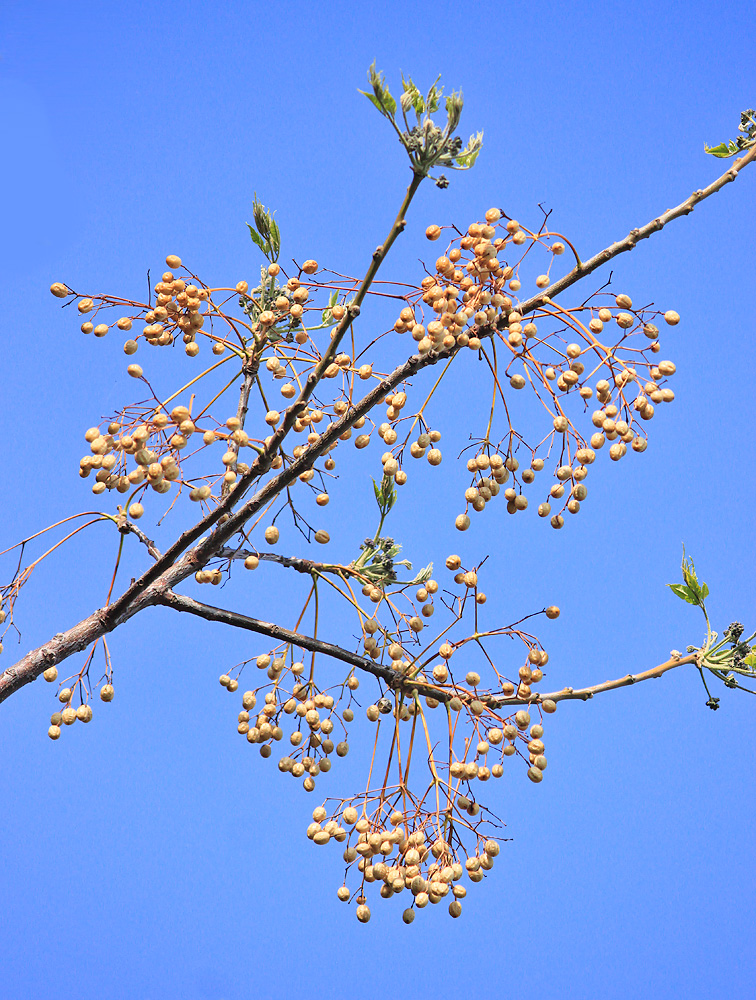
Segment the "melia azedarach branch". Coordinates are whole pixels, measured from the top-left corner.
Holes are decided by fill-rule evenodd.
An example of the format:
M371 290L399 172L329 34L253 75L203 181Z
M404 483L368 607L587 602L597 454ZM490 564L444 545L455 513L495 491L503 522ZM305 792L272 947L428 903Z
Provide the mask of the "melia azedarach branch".
M230 518L231 514L251 487L270 467L271 457L280 445L323 374L326 364L321 362L320 371L311 375L297 401L287 409L284 421L267 448L255 461L236 489L192 528L185 532L116 600L29 653L0 674L0 702L37 677L47 668L80 651L148 606L158 603L158 594L175 586L209 561L235 533L275 495L292 483L346 431L375 406L376 401L425 367L454 356L462 349L456 345L409 358L337 421L315 446L257 493ZM738 173L756 158L756 147L752 143L746 154L707 187L698 190L682 202L576 266L564 276L519 305L521 314L528 314L618 255L634 248L638 242L661 230L667 223L691 212L697 204L735 179ZM401 208L384 245L375 252L355 302L362 300L390 246L404 227L404 215L422 176L415 172ZM347 311L333 339L336 346L323 357L330 360L359 310ZM492 336L497 326L505 325L501 319L496 325L484 326L476 330L480 338ZM132 531L143 541L136 526L124 519L122 530ZM182 559L182 554L209 531L213 532Z
M330 643L236 612L214 607L168 590L160 596L159 603L176 611L189 613L208 621L216 622L269 637L279 643L288 643L315 653L321 653L371 674L384 682L390 690L406 690L409 694L433 698L440 703L450 702L455 697L463 701L472 701L464 688L426 683L408 677L406 671L392 669L376 663L370 659ZM535 695L525 699L481 694L480 698L487 707L498 710L504 707L533 705L543 701L588 700L597 694L627 686L649 679L661 677L664 673L677 667L698 662L698 651L685 656L674 655L666 662L648 670L580 689L566 688L557 691Z
M77 651L89 650L77 673L59 681L60 710L52 713L48 734L54 741L75 721L91 721L93 688L106 703L115 695L107 634L147 607L160 606L257 635L269 645L219 677L224 688L235 693L245 669L261 679L242 694L237 731L268 758L291 721L290 748L277 765L311 793L337 757L346 756L360 673L376 680L380 696L363 711L375 728L375 748L365 790L316 808L307 835L317 844L346 842L344 859L359 888L339 887L339 899L355 901L358 920L369 920L366 885L378 880L384 897L409 887L413 900L403 919L451 894L450 914L458 917L466 890L459 880L481 881L499 852L496 818L479 802L480 783L502 776L509 756L524 760L530 781L541 783L546 767L543 723L560 701L584 700L691 665L706 679L748 691L741 680L756 676L756 651L736 621L718 642L704 604L708 591L685 556L676 595L702 609L708 626L705 640L653 667L587 687L543 691L548 652L528 629L532 614L506 626L485 626L484 564L468 568L456 553L445 558L454 583L441 588L430 565L414 570L385 526L413 459L441 464L440 433L430 418L451 365L480 360L491 379L488 423L482 435L470 435L465 511L454 522L461 532L502 492L510 515L528 509L527 493L549 460L555 479L536 512L558 530L580 509L588 494L584 481L604 444L613 462L647 447L646 425L659 405L672 402L673 361L660 360L659 317L673 327L681 320L675 310L634 309L631 296L599 290L575 307L556 301L560 294L723 187L756 157L752 111L741 119L741 140L709 150L714 156L745 154L714 182L584 262L570 241L546 227L531 231L495 207L463 231L449 226L450 244L418 285L375 280L380 267L402 230L414 195L426 176L443 189L449 182L435 170L469 170L481 149L482 132L463 145L456 135L462 109L462 94L447 96L445 125L433 121L443 96L437 81L424 96L409 78L398 102L372 66L368 98L391 124L409 158L412 177L394 222L360 280L347 278L308 259L287 274L280 263L281 234L274 217L255 197L249 235L267 260L257 286L209 287L174 254L146 304L114 296L81 296L56 281L52 294L78 302L82 332L102 337L114 328L128 333L137 319L147 325L123 346L129 356L143 344L170 348L180 335L191 359L204 343L220 359L161 400L137 363L126 369L149 393L147 401L126 405L106 427L92 427L84 435L92 451L79 462L82 479L94 472L93 494L129 493L115 513L91 511L65 519L24 541L11 583L0 588L0 623L13 628L18 593L40 562L94 523L113 523L121 535L105 604L66 632L59 633L0 674L0 701L40 675L57 682L57 666ZM311 526L305 502L314 497L316 513L327 505L334 450L355 432L359 451L379 437L385 449L374 485L379 522L345 563L260 550L275 547L287 516L308 540L328 544L329 531ZM302 584L304 604L292 628L197 600L176 590L185 579L213 585L260 566L292 573L292 594ZM205 515L164 550L136 524L153 495L172 492L171 508L182 497L201 504ZM347 605L359 632L356 651L319 635L323 601ZM124 543L133 534L153 561L117 598L112 598ZM552 426L531 434L513 424L516 392L527 387L537 395ZM402 303L393 328L375 335L356 322L370 295ZM382 339L409 333L417 349L389 373L369 363ZM65 523L69 533L28 566L22 565L27 544ZM440 362L439 375L413 413L408 402L414 376ZM517 297L539 252L549 258L534 295ZM501 639L517 640L526 661L513 669L493 647ZM569 245L576 267L553 281L550 269ZM231 417L211 415L228 393L242 379ZM104 676L93 684L89 670L99 648L105 660ZM221 448L222 461L197 475L193 466ZM587 436L577 427L593 397L596 401ZM114 306L128 312L112 324L98 321ZM286 402L281 413L270 403L277 388ZM425 229L430 242L441 238L442 226ZM558 618L557 606L536 613ZM387 419L373 418L383 403ZM645 347L625 345L636 336Z

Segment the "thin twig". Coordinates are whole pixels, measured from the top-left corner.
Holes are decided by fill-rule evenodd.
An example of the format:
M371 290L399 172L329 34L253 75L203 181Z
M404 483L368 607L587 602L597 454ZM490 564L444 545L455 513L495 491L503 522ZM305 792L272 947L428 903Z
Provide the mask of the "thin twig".
M119 524L119 530L124 534L130 533L134 534L141 543L145 545L150 555L156 560L162 558L161 553L153 541L146 536L146 535L134 522L124 518Z
M597 694L635 684L646 680L660 677L665 673L680 666L697 663L699 654L695 652L683 657L674 657L657 666L636 674L627 674L620 678L606 681L596 685L579 689L568 687L555 692L545 693L533 693L529 699L506 698L499 696L490 697L486 702L489 707L494 708L542 703L547 700L557 702L567 700L588 700Z

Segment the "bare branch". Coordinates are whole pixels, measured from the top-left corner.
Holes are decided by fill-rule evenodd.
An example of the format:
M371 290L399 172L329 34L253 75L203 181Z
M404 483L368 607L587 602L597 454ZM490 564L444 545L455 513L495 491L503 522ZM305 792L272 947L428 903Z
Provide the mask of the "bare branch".
M519 305L517 310L523 314L531 311L557 295L621 253L631 250L642 240L663 229L666 224L684 215L690 214L699 203L718 191L727 184L735 180L739 172L756 158L756 145L744 157L734 160L730 168L705 188L695 191L685 200L677 206L666 211L640 228L633 229L624 239L614 243L584 262L580 262L572 271L539 293Z
M155 602L153 590L147 590L130 603L113 622L108 617L109 607L100 608L65 632L56 634L46 643L28 653L0 674L0 704L21 687L35 680L46 669L85 649L93 642Z
M153 541L149 539L146 535L133 521L124 518L118 520L119 529L123 534L132 533L145 545L150 555L156 560L161 558L161 553Z
M312 652L319 652L340 660L380 678L391 688L434 698L440 702L449 702L453 697L472 702L473 696L465 690L442 688L426 683L420 683L392 669L375 663L370 659L336 645L317 639L235 612L210 606L169 590L161 595L157 602L178 611L185 611L211 621L216 621L267 636L279 643L286 642ZM568 688L545 694L534 694L527 700L494 696L480 699L491 709L538 704L544 701L589 700L596 694L628 686L658 677L679 666L697 663L698 652L682 657L673 657L664 663L637 674L628 674L620 678L581 689Z
M157 603L181 612L188 612L209 621L219 622L269 637L277 643L289 643L297 647L329 656L370 673L391 685L396 676L393 670L375 663L370 659L336 645L239 613L204 604L168 589L160 596Z
M250 556L254 556L262 561L274 562L286 568L291 568L298 572L309 575L328 573L347 576L357 576L361 575L350 566L320 562L298 557L293 557L271 552L260 552L247 549L238 549L230 547L222 547L217 554L218 558L230 560L243 560Z
M534 694L526 700L493 696L486 701L487 706L494 708L542 703L547 700L557 702L567 700L589 700L596 694L632 685L650 679L661 677L665 673L682 665L698 663L699 652L695 652L683 657L674 657L657 666L636 674L628 674L623 677L580 689L568 687L555 692Z

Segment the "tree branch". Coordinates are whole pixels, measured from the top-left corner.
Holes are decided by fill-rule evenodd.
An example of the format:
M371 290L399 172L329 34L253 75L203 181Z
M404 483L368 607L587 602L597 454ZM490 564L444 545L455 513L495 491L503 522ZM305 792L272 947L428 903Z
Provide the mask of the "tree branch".
M426 683L419 683L399 672L375 663L370 659L336 645L317 639L235 612L210 606L169 590L161 595L157 602L178 611L188 612L209 621L216 621L267 636L278 643L286 642L313 652L319 652L340 660L380 678L391 688L434 698L440 702L447 702L456 697L469 703L477 698L466 690L443 688ZM659 665L637 674L631 674L582 689L565 688L559 691L543 694L535 693L528 699L496 697L480 698L490 709L538 704L544 701L589 700L596 694L628 686L661 676L665 673L682 665L697 663L698 652L682 657L674 657Z
M145 545L150 555L156 560L161 559L161 553L153 541L149 539L143 531L133 522L125 518L118 520L119 531L124 534L133 533L141 543Z
M68 630L57 634L45 644L29 652L0 675L0 704L25 685L33 681L46 669L85 649L93 642L155 602L153 590L148 589L128 605L114 621L108 618L109 607L100 608Z
M620 678L606 681L596 685L580 689L566 688L550 693L535 693L528 699L506 698L499 696L492 696L484 702L490 707L497 708L508 706L520 706L541 703L546 700L557 702L567 700L590 700L594 695L607 691L614 690L650 679L661 677L664 673L683 665L697 663L699 653L695 652L683 657L674 657L657 666L636 674L627 674Z
M394 670L375 663L370 659L336 645L239 613L204 604L186 596L167 589L156 602L180 612L187 612L209 621L219 622L269 637L277 643L285 642L312 652L322 653L370 673L391 685L396 676Z
M226 560L243 560L250 556L256 556L259 560L273 562L307 575L327 573L350 576L360 576L359 572L347 565L325 563L298 557L293 557L271 552L262 552L223 546L217 553L217 557Z
M519 305L518 312L524 314L543 304L618 255L633 249L640 241L663 229L666 224L684 215L690 214L699 203L718 191L727 184L735 180L739 172L756 158L756 145L744 157L734 160L730 168L705 188L695 191L685 200L677 206L666 211L642 227L634 229L622 240L618 241L596 254L587 261L582 262L566 275L539 293Z

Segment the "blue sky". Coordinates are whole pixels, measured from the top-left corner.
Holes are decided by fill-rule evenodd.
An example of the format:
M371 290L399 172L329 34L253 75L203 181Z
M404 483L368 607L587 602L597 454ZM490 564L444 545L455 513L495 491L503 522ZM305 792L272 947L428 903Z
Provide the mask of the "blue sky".
M133 391L118 342L87 339L46 289L58 279L79 290L137 294L168 253L178 253L217 282L252 276L260 262L245 230L254 192L277 212L287 256L314 257L345 273L359 274L393 218L408 177L397 142L358 91L373 58L395 86L401 70L427 85L437 76L466 94L461 133L485 129L484 149L473 172L452 175L449 189L421 188L385 276L418 281L430 253L422 232L430 222L464 225L495 203L523 221L538 219L540 202L587 257L712 180L721 168L702 148L735 135L739 113L756 100L756 75L748 55L754 17L750 3L514 3L484 8L445 3L326 4L6 3L0 18L0 95L6 151L1 163L5 239L0 243L4 364L0 435L3 450L2 547L91 502L77 471L84 431ZM548 997L740 997L754 991L754 962L744 939L753 908L754 706L749 696L725 690L714 714L693 671L561 708L549 723L549 780L503 779L491 793L510 835L491 878L472 892L457 922L436 907L405 928L399 900L376 901L366 928L335 898L343 868L337 848L316 849L303 835L315 802L247 748L235 732L236 703L217 685L218 674L257 648L227 630L155 610L114 635L117 698L55 745L45 737L54 691L38 681L0 707L0 880L2 993L9 1000L65 998L226 1000L250 989L265 1000L299 992L364 999L399 989L419 998L518 989ZM701 637L701 622L663 586L677 578L683 541L709 587L715 629L736 618L754 627L753 433L749 433L754 363L754 166L732 185L614 264L613 287L684 317L666 339L677 366L676 401L655 424L647 454L592 473L592 502L558 534L534 516L507 518L500 507L463 540L472 561L489 554L487 614L503 622L555 602L563 616L542 626L554 686L588 684L652 666ZM477 414L476 373L470 364L437 421L449 443L441 478L424 480L392 513L392 530L413 562L438 564L462 543L452 527L465 475L451 460ZM100 604L113 562L112 538L98 526L81 549L64 551L34 577L20 610L23 653ZM336 554L344 560L373 526L369 464L327 509ZM283 571L270 567L226 600L261 618L277 616L292 591ZM361 783L364 754L360 747L328 777L328 794ZM336 608L323 612L335 637L341 623ZM134 550L125 564L133 575L145 562ZM6 641L5 666L18 647Z

